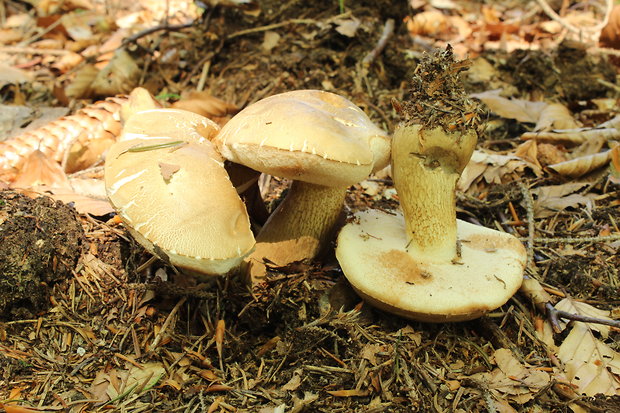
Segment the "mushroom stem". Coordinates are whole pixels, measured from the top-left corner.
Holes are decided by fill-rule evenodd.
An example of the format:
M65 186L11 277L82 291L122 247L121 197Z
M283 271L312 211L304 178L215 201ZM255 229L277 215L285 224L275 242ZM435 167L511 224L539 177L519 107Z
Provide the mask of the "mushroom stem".
M301 181L293 181L286 197L271 215L258 235L255 251L249 256L250 266L250 272L253 279L259 278L264 275L265 271L264 259L281 266L297 261L314 257L321 252L321 247L325 246L335 227L342 210L346 191L346 187L330 187L308 183Z
M392 164L394 184L399 195L407 232L407 252L414 257L424 256L429 262L438 262L449 261L457 258L457 235L455 193L456 182L472 154L478 137L475 131L446 133L441 127L426 129L417 124L400 126L395 133L392 142Z

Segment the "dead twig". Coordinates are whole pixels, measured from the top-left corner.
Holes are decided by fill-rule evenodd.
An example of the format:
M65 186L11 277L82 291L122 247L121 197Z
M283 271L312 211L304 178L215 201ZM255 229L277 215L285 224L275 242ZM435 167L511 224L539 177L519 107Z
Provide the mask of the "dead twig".
M187 299L187 297L182 297L172 310L164 322L159 332L151 344L150 349L152 351L158 346L164 334L170 325L176 314Z
M559 318L580 322L597 324L606 325L617 328L620 328L620 320L615 320L605 319L576 314L556 309L551 303L546 303L545 305L550 322L553 327L555 333L561 333L562 329L560 325Z
M613 0L606 0L605 12L603 21L595 26L591 27L578 27L573 25L556 13L545 0L536 0L548 17L557 22L570 31L576 33L581 33L585 32L596 33L598 32L597 37L600 35L600 31L606 26L609 21L610 16L613 8Z
M166 23L161 25L155 26L144 30L124 39L120 47L121 48L125 48L128 44L135 43L139 39L155 32L160 31L179 31L193 26L195 22L191 22L182 24L174 25L170 25Z
M383 31L375 47L366 55L362 61L362 65L370 65L378 55L382 52L391 36L393 35L395 23L393 19L389 18L386 22L384 26Z
M529 268L535 271L535 267L533 259L534 255L534 244L535 240L534 236L535 232L534 213L533 201L531 193L524 183L520 182L518 184L522 194L527 213L528 234L527 241L527 261L526 268Z

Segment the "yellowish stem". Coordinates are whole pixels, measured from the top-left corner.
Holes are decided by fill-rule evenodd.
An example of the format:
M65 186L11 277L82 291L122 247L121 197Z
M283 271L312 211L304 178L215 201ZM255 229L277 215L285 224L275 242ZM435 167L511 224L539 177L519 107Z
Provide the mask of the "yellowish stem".
M453 260L457 255L455 186L460 174L471 156L477 140L475 131L462 135L458 133L447 133L442 128L424 129L419 125L408 125L397 128L392 141L392 166L394 183L398 193L406 224L408 246L407 250L413 257L423 257L427 261L439 262Z
M263 263L265 259L279 266L283 266L296 261L314 258L327 243L332 235L341 212L347 188L339 187L335 188L312 184L294 180L285 199L272 214L256 238L257 243L255 250L249 257L250 272L253 279L259 278L265 274L265 267Z

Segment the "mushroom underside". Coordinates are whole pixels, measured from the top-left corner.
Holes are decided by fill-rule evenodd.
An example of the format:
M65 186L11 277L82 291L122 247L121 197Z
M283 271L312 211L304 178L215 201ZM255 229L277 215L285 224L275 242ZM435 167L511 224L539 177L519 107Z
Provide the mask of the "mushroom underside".
M414 257L408 252L404 218L400 212L390 214L380 211L368 210L356 214L353 221L345 226L339 234L336 255L347 278L359 295L374 306L410 319L429 322L460 321L474 319L504 304L520 287L526 260L525 247L511 235L457 220L457 234L460 256L451 261L439 260L432 262L431 257Z

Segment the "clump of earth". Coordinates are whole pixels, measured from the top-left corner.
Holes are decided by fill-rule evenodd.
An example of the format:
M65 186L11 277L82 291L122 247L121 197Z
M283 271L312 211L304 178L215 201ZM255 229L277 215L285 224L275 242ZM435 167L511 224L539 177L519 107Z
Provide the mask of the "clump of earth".
M0 191L0 317L11 319L30 318L48 307L50 286L69 277L76 266L82 250L84 232L74 209L64 204L45 197L33 199L12 191Z

